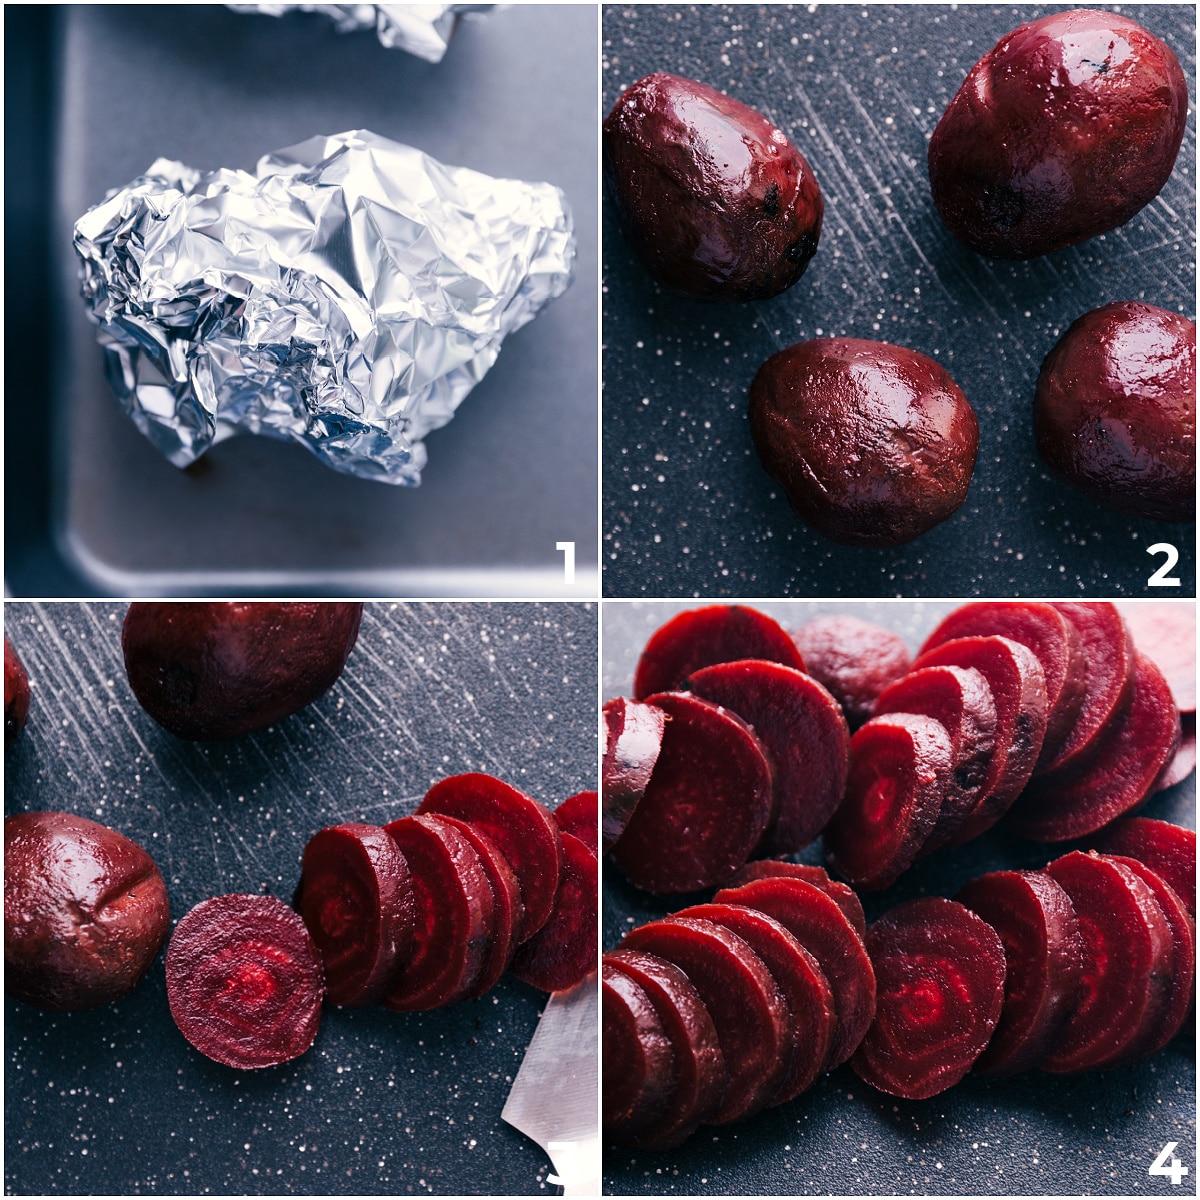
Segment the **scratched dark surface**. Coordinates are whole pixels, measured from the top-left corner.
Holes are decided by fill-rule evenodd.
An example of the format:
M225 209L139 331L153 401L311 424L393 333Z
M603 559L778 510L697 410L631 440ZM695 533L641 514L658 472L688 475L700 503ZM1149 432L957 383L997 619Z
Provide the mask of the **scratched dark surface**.
M1046 6L607 6L602 27L604 109L608 112L624 87L658 69L697 78L759 109L791 136L813 167L827 203L819 250L804 277L780 298L746 305L706 304L672 295L651 281L622 241L609 201L603 203L603 563L605 596L1094 596L1163 594L1145 583L1162 559L1147 556L1148 545L1169 541L1182 551L1177 595L1195 595L1194 527L1133 519L1102 509L1050 476L1035 453L1030 408L1040 362L1069 324L1084 312L1117 299L1139 299L1195 317L1195 9L1191 6L1120 6L1173 47L1188 78L1193 102L1175 172L1159 196L1120 230L1030 263L989 262L961 246L943 228L929 200L926 141L970 66L1016 24L1059 9ZM753 451L745 414L747 389L761 362L787 344L823 335L886 340L915 348L942 362L971 398L981 425L980 451L969 496L957 515L907 546L886 550L851 549L830 543L799 523Z
M410 812L435 780L466 769L493 772L551 805L596 782L596 613L587 605L368 605L358 643L340 681L311 707L264 732L221 743L186 743L161 730L136 704L125 680L118 642L124 605L7 604L4 629L25 661L34 688L28 726L5 763L5 812L61 808L111 825L147 846L166 877L174 920L211 894L263 890L290 900L304 842L318 827L347 820L379 823ZM5 998L5 1181L8 1194L555 1194L542 1150L500 1119L500 1112L544 1003L544 994L507 977L486 997L422 1015L326 1008L314 1048L294 1062L261 1071L237 1072L205 1059L185 1042L168 1014L161 956L130 996L88 1013L48 1014Z
M1195 1170L1195 1027L1190 1025L1165 1050L1147 1061L1104 1073L1058 1077L1036 1072L1006 1080L985 1081L971 1077L927 1101L902 1101L872 1090L844 1065L795 1100L738 1125L704 1128L678 1151L655 1154L607 1145L604 1151L606 1194L1114 1195L1193 1193ZM862 897L869 922L897 903L926 894L952 896L967 881L991 870L1040 867L1075 845L1047 846L994 830L960 848L930 856L885 892ZM638 654L651 632L686 603L608 602L603 606L603 695L628 695ZM913 651L953 605L947 603L787 601L755 605L792 629L819 615L847 611L895 630ZM631 887L610 863L604 871L604 948L611 949L628 928L709 897L655 897ZM1195 829L1195 774L1152 799L1142 813ZM1177 1155L1190 1170L1181 1187L1146 1172L1167 1141L1178 1141ZM820 864L819 843L799 857Z

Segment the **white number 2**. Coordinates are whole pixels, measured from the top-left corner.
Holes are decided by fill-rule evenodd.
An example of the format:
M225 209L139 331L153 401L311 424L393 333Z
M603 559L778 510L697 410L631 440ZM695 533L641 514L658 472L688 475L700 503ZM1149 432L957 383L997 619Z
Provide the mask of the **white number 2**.
M1154 587L1181 587L1181 581L1178 577L1169 575L1179 561L1179 552L1173 544L1167 543L1157 543L1147 548L1147 553L1151 555L1164 554L1166 559L1162 564L1148 579L1147 586Z
M1147 1173L1152 1176L1164 1176L1170 1178L1172 1184L1179 1187L1183 1176L1188 1174L1189 1170L1174 1154L1178 1142L1172 1141L1167 1143L1149 1168Z

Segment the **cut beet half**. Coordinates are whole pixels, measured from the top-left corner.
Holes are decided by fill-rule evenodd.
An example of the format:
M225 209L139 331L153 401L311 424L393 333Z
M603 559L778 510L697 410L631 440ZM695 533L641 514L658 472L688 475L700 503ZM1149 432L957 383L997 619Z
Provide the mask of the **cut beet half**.
M720 707L684 693L654 695L651 701L669 716L659 758L649 784L612 856L618 866L635 885L655 893L684 893L721 884L747 860L764 835L772 816L771 770L755 736L741 720Z
M682 612L660 627L647 642L635 670L633 694L636 700L646 700L655 693L679 690L693 673L707 666L746 659L765 659L805 672L803 658L789 635L770 617L748 607L718 605Z
M584 843L567 832L562 837L563 859L562 877L551 917L541 929L518 949L511 964L511 973L524 982L545 991L560 991L574 986L596 969L598 954L598 865L596 857Z
M476 827L494 843L508 862L520 884L524 913L518 934L518 944L529 939L548 919L552 910L561 872L561 845L558 827L542 804L511 786L487 774L469 773L446 778L430 788L417 811L418 815L436 814L455 817Z
M1152 818L1132 817L1115 823L1094 841L1095 848L1107 854L1127 856L1138 860L1153 870L1169 884L1188 908L1189 914L1195 917L1197 844L1195 831Z
M900 713L874 717L852 737L850 769L846 795L823 837L828 862L857 888L880 891L894 882L913 862L937 822L945 786L953 764L953 749L949 735L940 723L926 716Z
M790 1012L768 968L741 938L710 922L675 917L651 922L630 932L618 947L654 954L678 966L691 981L711 1015L724 1058L728 1079L721 1107L708 1121L718 1125L746 1118L767 1105L783 1079L791 1044Z
M840 803L846 784L850 738L848 726L837 702L818 682L797 670L764 660L746 660L710 666L691 675L688 686L695 695L733 711L753 729L772 768L775 816L758 851L765 854L788 854L805 847L821 833Z
M1077 768L1036 778L1009 812L1008 822L1020 835L1044 842L1055 842L1090 835L1139 806L1152 792L1156 782L1173 757L1180 737L1180 723L1170 689L1158 668L1139 652L1133 696L1129 706L1097 750Z
M1130 630L1137 649L1155 662L1169 682L1180 712L1195 712L1197 668L1196 655L1196 609L1193 603L1163 602L1127 602L1118 604Z
M839 881L832 880L822 867L765 859L748 863L731 878L727 886L732 889L757 880L780 877L800 879L816 887L830 897L840 908L860 937L865 938L866 930L865 914L861 902L853 889Z
M927 666L912 672L888 688L877 700L876 714L913 713L931 718L941 724L951 739L952 767L946 779L937 821L920 850L923 855L947 844L982 798L984 786L988 780L995 749L997 718L996 706L985 676L978 670L953 666Z
M599 836L598 832L600 815L598 793L594 791L585 791L576 794L565 800L553 810L552 815L561 832L570 833L584 843L594 855L598 855Z
M262 1068L288 1062L310 1049L318 1030L324 991L322 961L300 916L283 902L270 896L234 894L203 901L182 918L171 937L165 964L168 1001L174 1021L187 1040L204 1055L227 1066L242 1069Z
M380 826L349 823L323 829L310 839L304 850L299 891L301 915L323 960L327 997L334 1005L351 1006L374 1004L380 999L390 978L406 960L411 946L415 916L415 905L407 863L392 838Z
M726 1086L726 1069L714 1022L695 987L677 966L657 956L625 949L604 955L604 965L625 974L642 987L654 1008L672 1045L676 1072L671 1097L662 1119L639 1134L626 1133L621 1139L642 1148L657 1150L670 1149L683 1143L699 1125L708 1120L719 1108Z
M467 998L475 989L491 956L494 927L494 894L478 855L467 839L444 822L415 815L392 822L384 828L396 842L410 866L416 909L413 944L408 962L388 986L382 1003L396 1011L424 1011Z
M614 698L603 705L606 740L602 769L602 844L604 853L608 853L622 835L648 784L661 749L666 717L660 709L623 698Z
M850 1064L861 1079L883 1092L908 1099L924 1099L945 1091L968 1073L988 1043L1001 1013L1004 996L1005 958L1000 936L986 922L962 905L942 898L928 897L898 905L871 926L866 943L876 974L878 990L876 1017Z
M1004 1078L1036 1067L1050 1051L1062 1027L1074 1012L1079 998L1083 967L1083 948L1078 921L1068 896L1051 877L1040 871L999 871L966 883L955 898L995 929L1003 944L1006 964L1005 993L1000 1020L988 1046L975 1062L975 1073Z
M762 912L781 923L817 961L830 984L838 1023L831 1045L827 1069L831 1070L852 1056L875 1015L876 986L873 970L861 938L836 903L821 890L799 879L776 877L717 892L714 903L739 905Z

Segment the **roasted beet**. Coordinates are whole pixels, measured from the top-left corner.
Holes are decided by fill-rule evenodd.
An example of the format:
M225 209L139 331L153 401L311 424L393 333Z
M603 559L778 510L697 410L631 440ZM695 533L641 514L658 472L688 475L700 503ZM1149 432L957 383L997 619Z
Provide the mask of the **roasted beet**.
M123 625L122 646L129 683L141 706L162 726L180 737L205 740L235 737L265 727L301 709L322 695L338 678L356 641L363 608L362 603L242 602L131 603Z
M940 364L915 351L890 344L851 338L827 338L798 343L772 356L759 369L749 393L749 417L754 443L765 470L781 483L793 510L805 523L827 538L851 546L890 547L911 541L951 516L965 500L975 462L979 435L977 418L966 396Z
M104 825L64 812L33 812L6 816L4 827L5 992L19 999L52 1012L88 1009L112 1001L130 991L147 971L168 935L170 925L168 897L161 873L143 847Z
M1196 520L1196 325L1182 316L1141 302L1128 301L1109 304L1077 318L1042 364L1034 405L1034 431L1039 452L1047 465L1091 499L1131 516L1178 522Z
M822 891L836 903L860 937L865 937L866 931L865 915L861 903L853 889L842 883L831 879L822 867L767 859L747 863L729 881L728 888L732 889L757 880L781 877L801 879Z
M624 831L649 782L661 748L666 716L660 709L623 698L616 698L604 703L603 710L606 738L602 769L602 843L605 854L614 846Z
M602 1120L606 1136L620 1142L632 1139L661 1120L669 1105L676 1074L675 1057L671 1042L654 1007L642 986L606 961L602 971L601 1009L602 1029Z
M1080 10L1056 13L1016 28L974 65L936 127L927 150L933 202L950 232L973 250L994 257L1024 259L1058 250L1122 225L1155 197L1170 175L1184 132L1188 107L1187 83L1175 55L1163 42L1127 18L1108 12Z
M1177 706L1181 712L1195 712L1197 668L1196 657L1196 607L1194 602L1125 602L1117 604L1139 651L1155 662L1169 682Z
M620 97L603 125L604 176L625 238L654 277L668 286L697 297L722 300L754 300L775 296L799 280L817 248L824 203L810 166L784 133L758 111L697 81L657 72L636 82Z
M570 833L584 843L595 856L598 852L599 836L598 830L600 814L598 793L594 791L584 791L567 798L554 809L551 814L561 832Z
M1194 919L1196 912L1196 866L1197 848L1195 831L1152 818L1130 817L1115 823L1089 844L1108 854L1129 856L1151 868L1171 886L1184 902Z
M4 644L5 744L11 745L24 728L30 703L31 695L27 673L19 657L6 636Z

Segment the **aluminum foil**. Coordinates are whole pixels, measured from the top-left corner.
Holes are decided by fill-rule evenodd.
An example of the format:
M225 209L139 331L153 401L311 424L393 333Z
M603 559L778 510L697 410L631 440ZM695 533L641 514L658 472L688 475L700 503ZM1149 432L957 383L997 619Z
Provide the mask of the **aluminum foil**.
M387 5L355 4L349 5L313 4L256 3L252 4L226 4L236 12L280 16L292 11L315 12L331 17L339 33L373 29L384 47L401 49L430 62L441 62L460 16L485 12L496 6L489 4L395 4Z
M575 244L570 210L561 191L549 184L491 178L469 169L443 166L419 151L363 130L309 140L261 158L254 173L223 169L205 174L165 158L75 222L74 246L82 262L82 293L106 358L108 376L123 410L171 462L186 467L215 443L242 431L298 441L338 471L396 484L417 485L426 459L423 436L450 421L459 403L494 363L505 335L521 327L570 284Z

